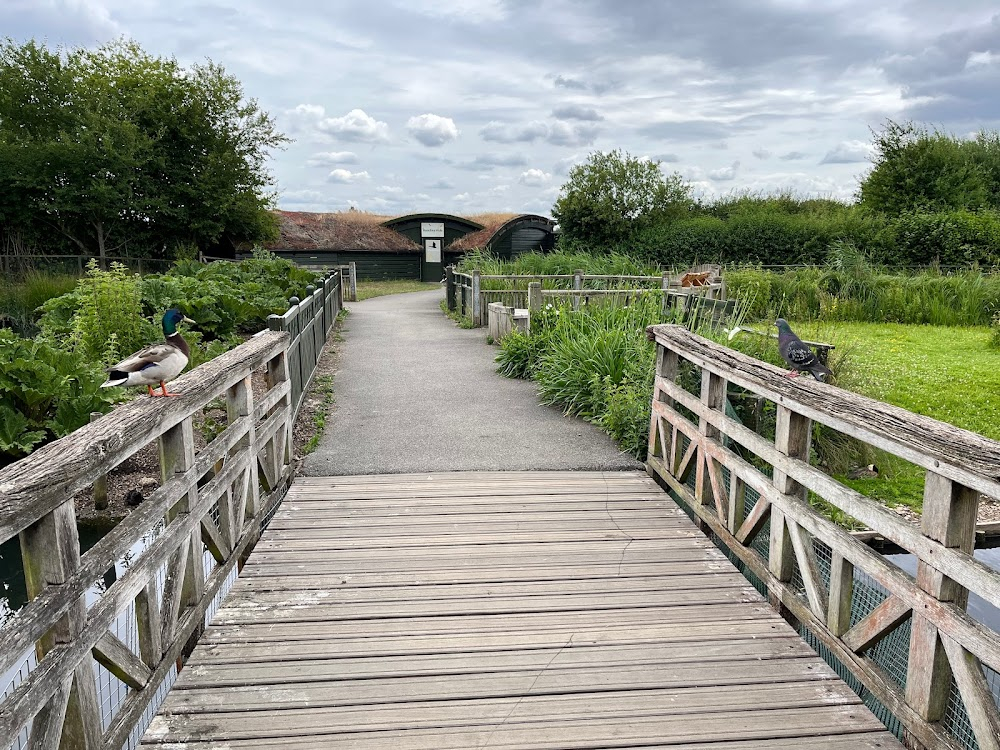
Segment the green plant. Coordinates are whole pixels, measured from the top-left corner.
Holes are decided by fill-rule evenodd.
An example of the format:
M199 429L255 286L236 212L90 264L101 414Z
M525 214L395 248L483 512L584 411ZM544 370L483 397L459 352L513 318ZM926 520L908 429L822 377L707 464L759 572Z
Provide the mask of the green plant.
M991 330L990 346L995 349L1000 349L1000 310L994 316L992 321Z
M5 363L0 370L0 467L26 455L42 443L68 434L88 422L92 412L106 412L119 396L112 391L99 388L105 377L100 368L77 353L63 350L43 341L23 339L8 331L0 330L0 362Z
M313 424L315 431L302 449L305 454L311 453L317 448L324 432L329 408L334 403L333 388L333 377L328 375L323 375L316 378L315 385L315 393L323 397L320 405L313 415Z

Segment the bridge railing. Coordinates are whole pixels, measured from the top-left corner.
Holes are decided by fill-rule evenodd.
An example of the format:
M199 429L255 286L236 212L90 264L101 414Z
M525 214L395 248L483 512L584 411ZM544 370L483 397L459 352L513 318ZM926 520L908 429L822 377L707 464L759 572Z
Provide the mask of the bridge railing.
M658 348L647 465L650 473L661 478L757 586L850 681L851 675L901 723L903 732L915 747L994 749L1000 747L1000 634L973 619L966 611L969 592L1000 608L1000 574L972 557L979 495L1000 499L1000 442L822 383L784 378L784 371L714 343L677 326L662 325L648 329ZM816 422L926 469L922 518L918 526L836 480L810 463L811 436ZM818 498L859 521L917 558L915 578L859 541L809 504ZM776 406L776 437L771 441L725 413L729 389L741 389ZM880 655L880 642L905 632L895 655L902 664L889 665Z
M139 398L0 471L0 543L19 536L28 601L0 630L0 675L17 675L0 702L0 746L79 749L120 748L133 743L144 727L135 726L162 694L188 644L200 631L213 604L259 536L261 525L289 482L292 414L287 332L263 331L247 342L184 375L172 384L180 398ZM80 551L74 496L153 442L158 444L161 484L132 513L83 555ZM225 399L227 426L197 452L194 416L219 397ZM103 707L96 682L108 673L127 687L117 705ZM118 565L117 580L95 597L93 584Z
M289 298L290 307L284 314L269 316L267 321L269 330L287 332L291 338L288 347L288 363L291 381L291 393L294 416L298 415L304 396L311 382L324 345L341 311L349 286L342 270L337 269L320 278L316 285L308 285L305 299Z

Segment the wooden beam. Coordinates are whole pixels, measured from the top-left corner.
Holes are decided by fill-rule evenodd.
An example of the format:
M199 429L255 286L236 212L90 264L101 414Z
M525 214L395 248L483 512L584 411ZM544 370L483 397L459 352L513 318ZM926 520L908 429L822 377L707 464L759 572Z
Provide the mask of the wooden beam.
M854 626L843 634L842 639L847 647L855 652L860 653L876 645L912 614L912 608L907 603L897 596L890 596L864 617Z
M151 675L151 669L145 664L116 636L108 631L98 642L93 649L94 658L117 678L133 689L140 690L145 686Z
M1000 750L1000 712L989 685L985 678L980 660L970 653L948 636L942 634L940 638L948 658L955 681L961 695L980 750Z

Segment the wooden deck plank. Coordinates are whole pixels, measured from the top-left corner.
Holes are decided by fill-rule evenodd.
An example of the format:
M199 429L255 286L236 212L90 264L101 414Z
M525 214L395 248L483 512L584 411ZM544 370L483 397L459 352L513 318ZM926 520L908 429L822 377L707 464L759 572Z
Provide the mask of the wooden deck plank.
M666 747L695 750L750 750L814 746L892 750L900 747L864 706L646 475L638 472L449 473L297 479L145 736L143 746L159 748L417 748L440 750L479 747L538 748Z

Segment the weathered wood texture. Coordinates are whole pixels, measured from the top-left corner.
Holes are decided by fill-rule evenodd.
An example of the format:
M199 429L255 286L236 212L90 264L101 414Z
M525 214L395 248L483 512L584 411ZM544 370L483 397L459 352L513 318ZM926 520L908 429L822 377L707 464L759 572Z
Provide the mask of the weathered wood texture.
M143 747L158 748L512 748L676 747L681 748L900 748L851 690L814 654L651 479L638 472L503 472L358 477L298 478L145 736Z
M658 360L671 364L657 369L647 467L689 505L699 518L767 587L771 603L806 626L903 723L912 746L960 748L940 722L947 706L952 676L968 712L969 724L981 748L1000 749L998 709L982 670L1000 671L1000 635L970 618L965 610L969 591L1000 607L1000 574L972 557L979 494L1000 498L1000 444L975 434L809 379L788 380L781 370L697 336L678 326L653 326L649 334L658 344ZM916 527L878 503L841 484L809 463L809 440L814 422L822 424L926 468L923 525ZM918 575L915 579L811 508L811 492L918 558ZM773 443L726 414L719 404L719 381L777 405L777 435ZM905 687L901 687L866 653L908 618L912 623ZM850 627L856 572L862 572L888 593L888 599ZM677 383L680 361L702 372L702 397L695 397ZM746 518L727 518L726 509L748 487L760 496ZM720 467L712 482L687 487L684 466L693 461L697 466ZM750 546L769 520L766 558ZM773 467L772 477L762 472L751 457ZM817 559L821 551L827 560L825 576ZM795 570L800 574L801 588L791 585ZM722 467L731 485L724 487Z
M282 331L289 334L290 340L288 347L287 360L291 384L291 399L294 417L298 415L305 394L308 390L327 339L343 306L345 295L349 293L349 299L356 299L356 281L352 278L353 292L346 279L344 268L329 273L318 282L318 287L310 286L306 298L300 301L293 296L289 310L281 315L268 316L268 328L273 331ZM351 273L355 272L351 263Z
M32 721L31 747L120 748L192 635L200 631L206 611L231 571L259 536L261 522L290 478L287 444L292 416L285 362L289 335L266 330L241 346L188 373L173 384L180 398L139 398L0 471L0 542L19 535L30 601L0 630L0 674L9 673L34 649L38 665L0 703L0 747L8 748L26 723ZM159 441L162 482L135 511L81 556L72 497L147 445ZM227 398L229 420L226 429L196 454L192 425L193 415L219 396ZM94 659L131 688L105 731L93 671ZM119 615L135 603L138 654L110 631ZM132 557L124 573L87 608L86 592L128 553ZM251 386L252 372L266 367L268 390L255 403ZM134 546L162 522L164 526L144 550L136 554ZM206 575L204 552L207 546L215 560ZM162 595L156 581L163 575Z

